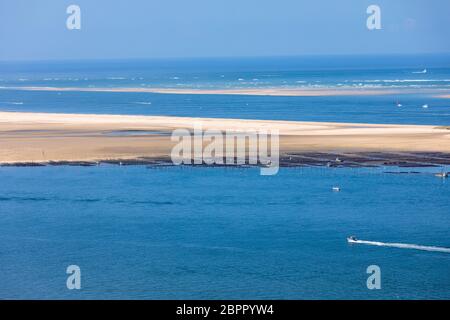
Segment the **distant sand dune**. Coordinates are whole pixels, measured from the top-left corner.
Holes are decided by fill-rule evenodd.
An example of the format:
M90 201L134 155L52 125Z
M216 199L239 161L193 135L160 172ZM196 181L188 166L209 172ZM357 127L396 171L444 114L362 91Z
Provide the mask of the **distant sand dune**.
M0 87L0 89L8 89L32 91L56 91L60 92L67 91L92 92L123 92L145 93L178 94L191 94L230 95L244 95L267 96L347 96L370 95L414 94L417 94L417 88L411 89L373 88L305 88L301 87L295 88L245 88L223 89L200 89L178 88L122 87L123 88L79 87L40 87L25 86L23 87ZM436 89L427 89L423 88L420 92L438 95L444 93L448 93L448 90ZM445 95L440 97L447 97Z

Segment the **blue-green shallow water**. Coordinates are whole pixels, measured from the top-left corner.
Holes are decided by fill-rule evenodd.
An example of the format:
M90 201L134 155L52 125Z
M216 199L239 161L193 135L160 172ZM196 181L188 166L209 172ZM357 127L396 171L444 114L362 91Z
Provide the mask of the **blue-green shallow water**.
M344 97L281 97L259 96L201 95L130 93L87 92L34 92L11 90L0 90L0 111L75 113L96 114L162 115L169 116L257 119L303 121L355 122L360 123L415 124L440 125L448 125L450 121L450 100L421 95L352 96ZM400 108L395 106L395 101L400 101L404 105ZM421 107L425 104L429 104L428 110Z
M0 168L0 298L151 298L160 299L231 298L396 299L450 299L450 254L403 249L346 244L346 237L353 234L362 239L450 247L449 231L450 183L427 173L404 175L385 174L382 169L335 169L325 168L281 169L277 176L259 176L259 169L190 168L177 167L158 169L142 167L99 166L87 167ZM67 291L65 268L71 264L80 265L82 274L82 291ZM381 266L382 290L368 290L366 286L366 268L373 264ZM336 184L343 190L337 193L330 190Z
M193 59L80 61L0 62L0 111L54 112L63 113L155 115L310 121L446 125L450 124L450 99L439 98L439 94L448 93L450 86L450 55L339 56L212 59ZM109 92L23 91L15 87L44 87L101 88L112 88L123 87L146 88L213 89L248 88L359 89L392 89L396 94L375 96L299 97L248 96L230 95L200 95ZM401 103L402 107L397 107L396 103Z

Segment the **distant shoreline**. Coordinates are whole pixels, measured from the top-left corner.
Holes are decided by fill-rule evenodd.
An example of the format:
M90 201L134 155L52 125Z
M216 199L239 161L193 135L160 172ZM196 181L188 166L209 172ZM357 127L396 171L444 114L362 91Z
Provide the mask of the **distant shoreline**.
M262 96L294 96L303 97L326 96L368 96L383 95L406 94L417 94L419 90L420 93L434 95L435 97L450 98L449 89L439 89L421 88L420 90L416 88L412 89L404 88L400 89L384 88L373 88L361 87L363 88L343 87L306 88L302 87L282 88L271 87L273 88L244 88L222 89L200 89L180 88L120 87L113 88L103 87L61 87L39 86L20 86L18 87L0 87L0 89L5 90L40 91L67 92L106 92L129 93L145 93L168 94L210 95L239 95Z

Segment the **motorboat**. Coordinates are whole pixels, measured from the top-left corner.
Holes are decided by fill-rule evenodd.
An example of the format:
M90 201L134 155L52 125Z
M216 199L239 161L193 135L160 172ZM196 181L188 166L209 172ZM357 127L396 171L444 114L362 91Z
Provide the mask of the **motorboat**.
M355 243L359 240L354 236L351 236L347 237L348 244L349 243Z

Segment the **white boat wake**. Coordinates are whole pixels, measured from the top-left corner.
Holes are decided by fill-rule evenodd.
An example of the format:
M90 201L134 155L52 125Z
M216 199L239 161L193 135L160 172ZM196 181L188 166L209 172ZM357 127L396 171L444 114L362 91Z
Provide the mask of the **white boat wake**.
M356 240L348 239L348 243L362 244L378 246L392 247L406 249L412 249L426 251L441 252L446 253L450 253L450 248L431 246L426 246L413 244L395 243L388 243L372 241L360 240Z

